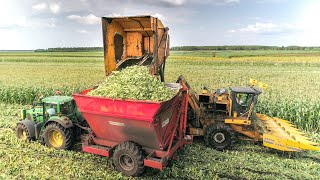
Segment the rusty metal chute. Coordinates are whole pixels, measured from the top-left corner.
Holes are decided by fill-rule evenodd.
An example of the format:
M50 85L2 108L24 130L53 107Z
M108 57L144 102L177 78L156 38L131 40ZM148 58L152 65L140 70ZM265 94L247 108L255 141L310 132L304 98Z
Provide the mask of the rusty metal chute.
M132 16L130 17L102 17L102 26L103 36L104 52L105 72L108 76L113 70L120 70L128 66L135 65L141 65L148 66L152 75L160 75L162 81L164 81L164 74L165 62L169 54L169 39L168 28L164 26L158 18L150 16Z

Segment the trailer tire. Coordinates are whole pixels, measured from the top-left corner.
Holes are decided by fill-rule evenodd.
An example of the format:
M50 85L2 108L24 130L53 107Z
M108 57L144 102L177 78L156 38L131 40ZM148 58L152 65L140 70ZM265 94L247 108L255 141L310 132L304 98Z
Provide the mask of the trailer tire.
M17 138L25 141L29 141L33 139L33 138L30 134L29 130L28 129L24 124L20 123L18 124L17 125L16 130L16 134Z
M74 140L73 129L71 128L64 128L61 124L54 122L53 123L49 123L46 127L44 131L44 141L47 146L52 148L61 150L62 149L69 149L72 147Z
M117 146L113 154L113 163L116 169L124 174L128 176L137 176L141 174L144 170L145 168L144 164L144 160L145 156L143 150L136 144L132 142L123 142Z
M206 128L205 132L205 136L204 138L206 142L207 145L212 147L220 151L226 150L231 148L234 144L235 140L235 134L233 130L228 126L224 124L220 123L216 123L218 124L212 124Z

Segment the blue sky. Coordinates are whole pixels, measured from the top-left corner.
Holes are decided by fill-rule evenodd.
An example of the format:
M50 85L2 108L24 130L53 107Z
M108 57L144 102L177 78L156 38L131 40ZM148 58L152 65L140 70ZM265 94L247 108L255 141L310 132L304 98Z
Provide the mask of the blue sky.
M101 16L151 15L159 17L165 25L170 28L171 46L194 45L276 45L280 46L285 45L320 46L320 1L316 0L204 0L90 0L57 0L53 1L45 0L0 0L0 50L13 49L31 49L57 47L102 46L102 35L100 21Z

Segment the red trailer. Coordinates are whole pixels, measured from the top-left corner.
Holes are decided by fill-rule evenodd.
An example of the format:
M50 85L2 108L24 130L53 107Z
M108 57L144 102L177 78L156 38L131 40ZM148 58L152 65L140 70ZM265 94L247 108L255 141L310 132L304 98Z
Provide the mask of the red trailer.
M85 138L82 149L86 152L108 157L113 155L113 161L116 168L125 174L131 176L136 176L143 172L145 166L155 168L162 170L166 165L168 161L178 149L192 142L192 137L186 134L186 126L188 102L187 87L182 87L173 98L167 101L159 102L150 101L113 99L101 97L90 96L86 95L87 90L80 94L72 94L80 111L90 126L91 132Z

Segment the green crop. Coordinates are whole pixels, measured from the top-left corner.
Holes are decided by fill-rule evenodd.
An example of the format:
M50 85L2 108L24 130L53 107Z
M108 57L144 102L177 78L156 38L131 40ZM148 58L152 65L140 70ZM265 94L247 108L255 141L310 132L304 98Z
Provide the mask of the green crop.
M265 82L269 85L267 90L259 97L259 103L258 112L289 120L305 130L319 132L320 130L318 119L320 119L320 111L319 102L320 96L318 92L320 88L320 62L319 53L304 51L292 51L293 54L289 54L291 51L285 51L285 54L270 55L262 56L253 56L245 57L246 51L237 52L222 51L218 53L218 58L213 58L211 51L202 51L200 52L172 52L166 64L165 76L166 82L175 82L179 75L184 75L190 86L196 91L200 91L201 84L205 84L213 92L216 88L246 85L251 77L260 81ZM103 53L89 52L91 53L18 53L0 53L0 102L25 104L29 104L38 99L40 95L46 96L53 95L55 90L59 90L65 95L70 95L74 92L80 92L85 89L92 87L96 84L104 81L105 77L104 72ZM245 56L234 58L222 58L226 53L232 55L239 52ZM259 54L265 53L260 51ZM222 52L223 56L219 56Z
M244 56L250 51L224 51L218 52L218 58L213 58L211 51L202 51L200 52L172 52L166 64L165 76L166 82L175 82L179 75L184 75L193 90L198 91L203 83L212 91L218 88L234 86L242 86L247 84L250 77L269 84L268 89L259 97L258 108L258 112L292 121L300 128L309 131L320 132L318 120L320 119L320 97L319 93L320 85L320 53L304 51L292 51L293 54L289 54L291 51L285 51L285 54L274 52L270 52L277 55L255 56ZM35 53L31 52L25 53L15 53L0 53L0 102L10 103L29 104L38 99L41 95L46 96L53 95L55 90L59 90L65 95L70 95L74 92L80 92L85 89L92 87L96 84L105 80L103 57L103 53L90 52L86 53ZM233 55L238 52L244 57L230 58L221 58L227 54ZM259 55L265 53L259 51Z
M186 145L182 150L176 151L180 159L176 161L170 160L168 165L162 172L155 169L147 168L142 176L136 179L239 179L316 179L320 176L319 163L320 154L317 152L303 152L298 154L294 154L290 159L288 154L276 153L272 150L250 142L237 143L233 150L221 152L208 147L202 141L196 141L191 145ZM105 157L81 152L81 144L76 144L71 151L59 150L51 149L35 141L25 142L20 140L15 137L14 129L15 125L19 118L19 109L24 106L0 103L0 179L135 179L126 177L112 168L112 160Z
M176 93L165 86L165 84L155 77L150 75L148 67L141 66L132 66L124 69L120 71L114 71L112 75L108 76L104 83L100 84L98 88L93 90L88 93L88 95L97 96L109 97L115 99L115 98L128 99L142 100L161 101L165 101L171 99Z
M80 152L81 147L78 143L72 151L57 151L46 147L36 142L22 142L15 137L14 128L19 118L20 109L38 98L40 94L45 96L52 95L57 88L65 95L70 95L74 92L79 92L105 80L103 58L103 53L30 53L0 53L0 101L6 103L0 103L0 179L125 179L124 175L112 169L112 160L103 157ZM319 128L320 110L320 54L310 54L306 51L292 52L286 51L287 55L272 55L246 57L247 51L232 52L226 51L218 52L218 58L212 58L212 52L172 52L166 64L165 76L166 82L175 82L179 75L184 75L191 87L196 91L200 91L201 85L206 85L212 92L217 88L246 85L250 77L269 84L268 88L259 96L258 112L289 120L305 130L313 140L320 142ZM177 152L179 156L179 161L170 160L168 165L162 172L148 167L140 179L298 179L319 179L320 175L319 152L303 152L289 156L249 142L237 143L232 151L219 152L205 146L203 142L195 140L192 145L187 145L184 149ZM233 56L239 53L245 57L232 58L221 58ZM265 51L258 54L265 54Z

